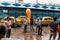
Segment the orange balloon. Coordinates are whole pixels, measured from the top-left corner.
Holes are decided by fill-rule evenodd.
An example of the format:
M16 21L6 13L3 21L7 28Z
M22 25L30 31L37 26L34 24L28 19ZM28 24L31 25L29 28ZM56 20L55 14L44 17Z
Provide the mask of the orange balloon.
M31 10L29 9L26 10L26 11L28 23L30 23L31 14Z
M30 16L31 15L31 11L32 10L28 9L26 11L27 16Z

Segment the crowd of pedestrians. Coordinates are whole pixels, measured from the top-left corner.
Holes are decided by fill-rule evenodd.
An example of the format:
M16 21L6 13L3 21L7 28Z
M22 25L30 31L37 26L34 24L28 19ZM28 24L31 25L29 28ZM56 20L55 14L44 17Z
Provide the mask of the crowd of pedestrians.
M57 33L58 31L58 40L60 40L60 22L58 23L56 22L57 18L56 17L52 19L54 20L49 24L50 30L50 35L49 40L51 40L52 36L53 38L53 40L55 40ZM4 24L5 25L0 25L0 36L1 34L0 39L6 34L6 38L10 38L11 32L11 22L9 17L8 16ZM42 18L38 18L36 22L36 29L37 35L42 36L43 35L42 32ZM33 23L34 21L32 17L31 16L30 22L29 26L30 24L30 28L31 32L34 32L34 28L33 25L34 27ZM26 18L23 23L24 27L24 33L28 32L27 31L28 22ZM5 28L4 29L4 27L5 27Z

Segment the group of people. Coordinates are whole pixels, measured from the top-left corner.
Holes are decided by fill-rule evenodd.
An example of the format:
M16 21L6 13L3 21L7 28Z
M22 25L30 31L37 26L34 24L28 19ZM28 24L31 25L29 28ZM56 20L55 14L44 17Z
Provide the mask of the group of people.
M0 28L0 38L3 38L5 36L7 37L5 38L10 38L11 32L11 22L9 16L8 16L4 24L2 25L1 23ZM39 18L37 21L37 25L36 23L38 31L38 35L41 35L40 29L42 29L41 26L41 20ZM31 31L32 33L34 31L33 22L34 21L31 17L30 21L30 25L29 23ZM27 31L28 21L26 20L25 19L23 23L24 25L24 33ZM2 39L0 39L0 40L1 40Z
M42 36L42 18L38 18L36 21L36 22L33 20L33 18L30 19L30 24L29 24L31 32L35 31L34 30L34 22L35 22L36 26L36 32L37 32L39 33L37 34ZM27 20L24 20L23 25L24 23L24 32L28 31L27 30L28 23Z
M49 40L51 40L51 39L53 35L53 40L55 40L57 33L58 31L58 40L60 40L60 22L58 23L56 22L57 18L56 17L52 19L54 20L49 24L50 30L50 35ZM4 24L5 25L0 25L0 40L1 40L2 36L3 38L6 33L6 38L10 38L11 32L11 22L9 17L8 16ZM40 37L41 35L42 37L42 18L39 18L37 19L35 25L36 23L36 31ZM34 21L32 17L30 20L30 25L29 23L31 31L32 33L34 31L33 22ZM26 33L28 24L28 21L26 20L25 19L23 23L24 25L24 33Z

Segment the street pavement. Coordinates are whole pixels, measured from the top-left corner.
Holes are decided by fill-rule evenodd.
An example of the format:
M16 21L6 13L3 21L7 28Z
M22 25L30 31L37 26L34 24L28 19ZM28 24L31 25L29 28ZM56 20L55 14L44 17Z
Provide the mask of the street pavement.
M4 38L1 40L5 40L3 39L7 40L48 40L49 38L49 33L50 35L49 29L50 31L49 27L45 26L44 28L43 26L43 34L42 35L44 36L38 36L36 32L35 31L35 29L34 32L31 32L30 29L29 25L26 33L23 32L24 26L20 27L22 28L12 28L11 33L11 37L8 39L9 38ZM34 30L36 27L34 25ZM57 40L57 38L55 39Z
M50 32L49 30L51 29L49 27L43 27L43 36L42 36L42 40L49 40ZM57 40L58 37L58 35L57 36L55 40ZM54 39L52 38L52 40ZM59 34L57 33L57 34Z

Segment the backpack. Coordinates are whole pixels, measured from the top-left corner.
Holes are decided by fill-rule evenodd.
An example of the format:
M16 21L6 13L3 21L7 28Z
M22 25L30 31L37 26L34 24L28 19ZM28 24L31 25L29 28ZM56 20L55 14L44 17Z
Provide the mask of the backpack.
M60 31L60 25L58 25L57 30Z

